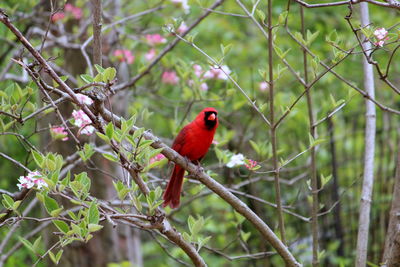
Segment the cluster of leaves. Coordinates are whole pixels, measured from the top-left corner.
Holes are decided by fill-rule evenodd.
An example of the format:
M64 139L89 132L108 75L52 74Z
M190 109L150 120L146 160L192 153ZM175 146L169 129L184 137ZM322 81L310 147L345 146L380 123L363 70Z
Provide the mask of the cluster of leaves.
M278 129L278 150L282 179L289 180L308 172L309 150L313 147L317 148L317 164L322 198L321 211L335 204L330 200L333 191L346 192L341 197L344 227L349 236L343 243L326 241L321 246L325 251L321 259L337 265L348 265L354 256L352 250L357 218L359 187L354 185L356 177L360 177L363 145L362 132L364 124L362 105L364 100L345 83L338 82L334 75L328 74L318 81L311 91L316 104L314 114L317 122L337 110L332 118L335 128L329 129L324 121L317 126L318 137L314 138L309 135L308 109L306 101L302 99L294 108L289 107L304 89L282 60L287 61L300 76L304 71L300 54L303 50L298 43L312 50L315 56L309 58L309 78L314 79L324 70L320 63L336 64L346 57L345 52L358 44L344 20L348 7L335 7L335 12L320 9L316 12L305 12L306 30L303 37L297 6L292 6L290 12L284 11L286 1L274 1L273 21L275 102L277 118L289 111L288 115ZM124 103L128 115L117 128L112 121L105 126L105 135L97 131L97 137L110 147L117 146L121 154L110 151L100 153L105 159L117 164L125 157L147 182L149 173L163 178L167 174L161 168L167 160L149 162L162 150L151 148L152 141L143 138L143 132L150 128L156 135L170 139L204 106L212 105L218 109L221 123L215 138L218 142L205 159L204 164L210 173L226 185L239 184L253 178L258 181L238 189L257 198L242 198L272 226L277 222L275 209L257 202L258 198L273 203L275 192L270 180L272 148L266 126L248 102L232 83L222 80L207 80L209 90L200 90L201 81L193 68L196 63L206 70L215 64L188 44L182 43L164 57L158 65L132 89L134 96ZM33 162L26 158L27 151L40 143L41 129L35 125L54 110L50 108L38 116L21 124L10 116L0 116L0 133L10 132L24 136L21 145L7 135L0 136L0 148L33 170L36 163L49 187L36 193L36 197L44 207L59 232L58 251L49 250L48 255L55 263L59 262L65 246L74 241L88 242L102 226L100 201L91 195L92 180L85 172L59 177L66 162L60 154L31 152ZM221 65L228 65L233 72L231 76L255 103L259 110L268 116L269 104L268 90L259 90L259 83L268 81L266 40L250 20L238 17L213 14L200 24L186 40L195 44ZM188 242L196 243L198 251L205 245L234 255L255 252L266 243L258 238L255 230L216 196L207 193L203 186L186 182L184 190L185 200L202 193L201 199L184 206L173 216L177 228ZM137 60L128 67L129 77L140 74L150 63L141 57L151 48L143 40L147 28L163 34L169 42L173 36L162 32L162 27L171 23L173 17L183 15L173 8L168 8L133 24L124 25L119 45L134 52ZM22 120L39 109L38 88L32 83L17 83L10 81L0 81L0 110ZM146 197L139 193L137 185L116 179L113 183L118 201L127 201L140 213L152 216L161 203L162 183L151 182L151 191ZM291 205L292 210L305 216L310 214L311 193L309 175L294 184L282 185L283 203ZM304 263L310 261L309 225L290 215L285 215L288 240L299 240L292 248ZM97 73L94 77L87 74L75 75L79 86L100 83L110 84L116 80L119 63L105 55L107 68L95 66ZM352 84L362 86L359 52L336 67L335 71L343 76ZM175 264L155 242L144 239L144 255L150 266L159 266L166 263ZM378 140L396 140L395 118L378 111ZM249 171L242 168L230 169L224 168L231 156L239 152L259 162L259 168ZM360 30L369 38L373 38L373 29L379 26L391 27L396 22L381 9L373 9L373 28ZM2 160L0 164L1 173L10 174L0 181L0 187L13 191L21 170L15 171L11 164ZM381 171L382 177L390 177L393 168L392 143L380 149ZM393 183L387 178L378 187L378 198L384 204L373 207L372 220L376 222L387 207L384 202L388 195L386 187ZM332 155L329 144L336 141L338 156L339 188L332 188ZM398 107L398 96L394 97L385 85L380 83L377 97L389 106ZM57 46L44 51L49 55L60 55L55 62L60 66L69 66L68 51ZM43 242L40 237L29 240L20 238L21 242L34 254L43 256ZM84 163L89 164L96 152L95 143L87 143L77 152ZM21 216L21 203L4 194L2 198L2 206ZM199 16L212 1L199 1L184 19L191 21ZM128 13L145 9L157 1L146 3L125 2L123 12ZM175 71L180 80L176 85L164 84L161 77L165 70ZM225 260L213 253L201 253L211 267L226 264ZM265 3L260 3L255 11L256 19L262 25L266 24ZM225 1L223 11L238 14L244 13L234 1ZM322 233L331 234L333 216L327 214L329 220L321 221ZM66 194L71 197L70 202L77 210L65 209L58 198ZM376 61L388 62L388 53L382 49L375 52ZM25 1L16 10L29 12L33 8L31 1ZM4 28L0 26L0 33L10 42L15 38ZM373 233L377 244L382 244L383 240L381 228ZM79 33L79 26L71 23L70 35ZM271 256L271 265L280 266L279 256ZM182 252L178 249L171 248L171 254L181 258ZM131 211L129 207L116 208L122 215ZM393 75L397 73L400 63L393 61ZM287 34L285 22L293 32L294 40ZM339 246L347 247L343 255L338 255ZM11 71L21 73L20 66L12 66ZM177 29L183 19L173 20ZM77 6L84 7L84 1L76 1ZM241 266L242 262L234 262L231 266ZM42 38L33 38L33 42L40 42ZM333 141L329 136L329 131L333 131ZM1 231L0 237L4 237L7 231ZM380 245L371 249L378 252ZM164 256L153 257L154 253ZM250 1L244 2L250 8ZM130 130L139 125L134 132Z

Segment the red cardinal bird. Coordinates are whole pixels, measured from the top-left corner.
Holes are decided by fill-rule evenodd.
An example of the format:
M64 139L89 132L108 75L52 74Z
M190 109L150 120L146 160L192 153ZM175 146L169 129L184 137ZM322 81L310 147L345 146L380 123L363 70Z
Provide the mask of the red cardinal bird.
M194 163L198 163L206 154L213 140L216 129L218 126L217 110L213 108L209 107L202 110L193 121L184 127L179 133L173 143L172 148L181 155L189 159ZM164 203L163 204L164 207L170 205L171 208L178 208L180 201L180 197L185 169L184 169L176 163L171 177L163 196Z

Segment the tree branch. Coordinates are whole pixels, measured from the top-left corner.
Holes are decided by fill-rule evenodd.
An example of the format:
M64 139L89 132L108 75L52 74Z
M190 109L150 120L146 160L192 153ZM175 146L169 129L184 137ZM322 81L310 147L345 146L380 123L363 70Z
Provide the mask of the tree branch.
M289 266L301 266L296 260L285 245L282 242L275 234L266 223L261 220L248 206L230 192L223 186L209 176L203 171L199 171L198 166L188 161L174 150L165 144L157 137L147 131L142 134L148 140L153 140L152 147L156 149L161 148L163 149L162 153L170 160L181 166L191 174L198 180L205 185L228 203L238 212L244 216L248 221L254 225L261 234L277 251L288 265ZM115 122L116 126L120 126L121 121L119 117L113 114L109 111L105 109L100 110L101 114L106 121L111 121ZM138 128L134 127L131 131L131 134Z

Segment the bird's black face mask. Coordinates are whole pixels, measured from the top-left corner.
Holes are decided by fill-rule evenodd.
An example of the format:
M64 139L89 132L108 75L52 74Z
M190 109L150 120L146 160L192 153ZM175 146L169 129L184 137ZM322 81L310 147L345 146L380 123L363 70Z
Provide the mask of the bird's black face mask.
M216 126L217 122L217 113L213 111L207 111L206 113L205 111L205 115L204 119L206 127L209 130L213 129Z

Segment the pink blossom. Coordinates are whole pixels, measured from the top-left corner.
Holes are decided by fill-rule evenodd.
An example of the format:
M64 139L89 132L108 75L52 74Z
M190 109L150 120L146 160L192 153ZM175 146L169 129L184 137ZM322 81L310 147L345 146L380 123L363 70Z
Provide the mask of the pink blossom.
M259 90L261 91L265 91L269 88L269 84L265 81L261 82L259 84Z
M93 100L89 97L85 95L78 93L74 95L77 97L77 98L80 104L91 105L93 102Z
M80 132L81 134L90 135L95 131L95 128L89 124L93 123L92 122L90 118L81 110L75 111L77 110L73 110L72 116L74 117L74 125L78 127L80 127Z
M35 186L36 184L37 189L41 189L48 186L46 182L44 181L43 176L37 171L33 171L35 172L29 172L27 176L20 176L18 180L19 182L17 185L20 191L22 188L26 188L29 189Z
M52 22L56 22L65 18L65 13L63 12L58 12L54 13L51 17Z
M375 45L380 47L384 47L382 46L386 43L385 42L384 40L380 40L376 42L375 41Z
M156 55L156 50L153 48L149 50L145 55L146 60L151 61Z
M381 47L384 45L385 41L389 39L388 34L388 33L385 28L378 28L374 31L374 35L377 40L377 42L375 42L375 45Z
M52 127L50 128L50 132L51 134L54 139L61 139L62 141L66 141L70 138L68 138L68 133L64 127L60 126L58 127Z
M201 78L201 77L203 73L202 67L200 65L196 64L193 65L194 70L194 74L198 77Z
M254 169L257 165L257 161L256 161L249 159L247 161L246 159L245 167L250 170Z
M165 71L162 75L162 82L166 84L176 85L179 81L180 80L175 71Z
M171 4L172 3L176 6L181 8L186 12L184 13L189 13L190 9L190 6L188 4L188 0L171 0Z
M200 85L200 89L204 91L207 91L208 90L208 86L206 82L202 82ZM188 83L188 85L192 87L195 84L193 80L189 80Z
M145 37L149 45L153 46L158 44L165 43L166 43L167 40L162 36L159 34L147 34Z
M90 136L91 135L94 133L95 129L93 126L90 125L86 125L82 128L81 128L80 132L81 134Z
M151 164L155 162L159 161L165 158L166 157L162 154L160 153L155 156L151 158L150 157L149 163Z
M178 28L177 31L178 33L182 34L187 31L188 27L185 22L182 22Z
M200 84L200 89L204 91L207 91L209 89L207 83L204 82Z
M126 49L119 49L114 51L114 56L121 62L128 62L126 63L131 64L133 63L135 58L131 51Z
M216 66L212 67L211 69L205 72L203 77L207 79L215 79L226 80L228 79L228 75L232 72L231 71L226 65L224 65L220 67Z
M386 38L388 33L385 28L377 28L374 32L375 37L380 40L384 39Z
M220 143L218 141L214 139L212 142L212 144L217 145Z
M72 14L74 18L78 20L82 18L83 14L82 9L72 5L72 4L67 3L65 6L64 10Z
M75 111L77 110L73 110L72 115L73 116L75 120L74 125L81 127L85 125L90 124L92 123L91 119L81 110Z

